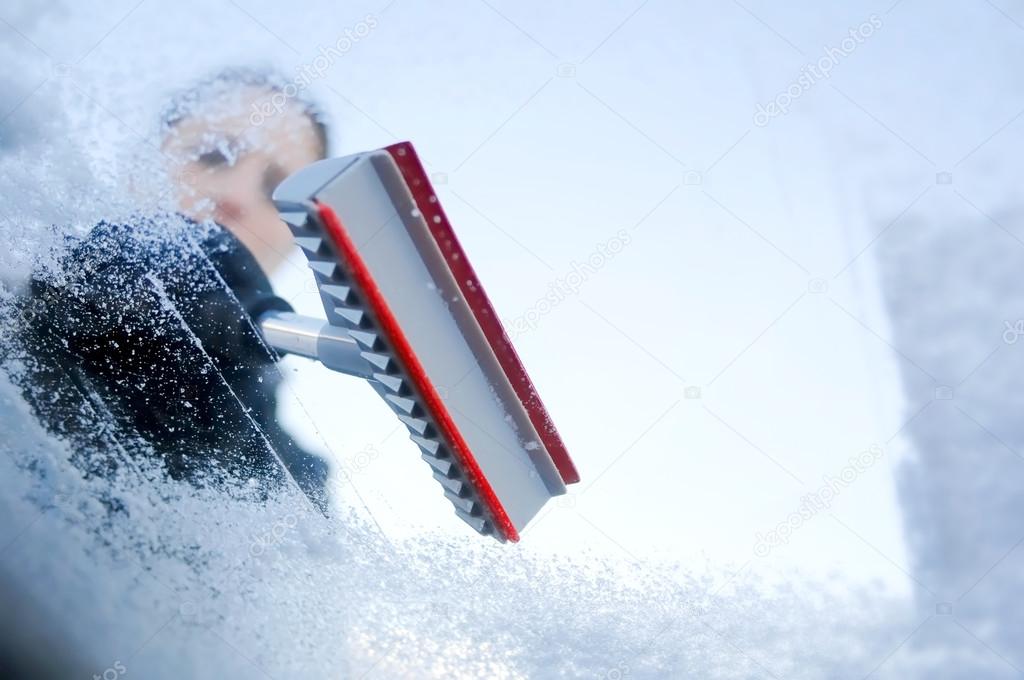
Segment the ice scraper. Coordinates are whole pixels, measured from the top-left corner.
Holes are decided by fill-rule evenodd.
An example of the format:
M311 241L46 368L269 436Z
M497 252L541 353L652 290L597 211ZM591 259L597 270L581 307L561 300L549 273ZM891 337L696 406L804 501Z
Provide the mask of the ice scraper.
M264 337L276 350L314 358L333 370L367 379L404 424L457 515L480 533L505 541L518 541L519 533L551 497L565 493L566 485L580 481L577 470L451 226L411 144L399 143L383 149L316 162L287 178L272 195L276 206L304 253L317 283L327 321L274 311L258 320Z

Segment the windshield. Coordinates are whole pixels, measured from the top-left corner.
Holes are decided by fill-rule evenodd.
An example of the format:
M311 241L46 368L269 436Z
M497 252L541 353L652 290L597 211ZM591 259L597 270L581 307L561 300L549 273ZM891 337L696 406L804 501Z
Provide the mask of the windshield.
M624 4L332 2L114 3L101 8L17 0L0 11L0 237L0 605L0 664L15 677L702 677L1009 677L1020 673L1022 433L1016 408L1022 243L1012 182L1022 84L1015 66L1024 16L996 6L904 1L872 8L808 3ZM581 481L548 502L512 545L478 535L461 522L377 384L274 349L258 325L262 313L285 311L327 322L321 285L270 198L283 179L319 160L382 148L407 138L415 143L433 188L578 468ZM367 254L388 246L381 231L353 244Z

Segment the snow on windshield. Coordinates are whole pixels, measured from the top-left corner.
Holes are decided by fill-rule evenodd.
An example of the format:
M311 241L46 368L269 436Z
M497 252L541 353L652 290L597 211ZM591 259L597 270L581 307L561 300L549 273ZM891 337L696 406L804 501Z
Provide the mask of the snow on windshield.
M0 235L0 517L1 665L46 677L702 677L1012 677L1024 666L1019 647L1021 434L1015 386L1021 297L1019 224L1007 161L1020 145L1019 20L1002 9L907 1L872 8L738 2L722 7L374 2L114 2L100 8L16 0L0 12ZM582 472L583 483L552 503L513 547L477 537L458 521L393 415L366 384L292 356L277 362L243 312L272 290L304 315L323 316L313 280L265 198L280 179L317 158L373 149L403 139L415 142L440 197Z

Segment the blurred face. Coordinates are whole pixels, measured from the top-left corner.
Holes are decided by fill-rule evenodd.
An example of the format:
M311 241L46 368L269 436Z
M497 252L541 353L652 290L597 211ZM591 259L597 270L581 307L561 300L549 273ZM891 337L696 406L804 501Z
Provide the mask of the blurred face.
M233 232L253 254L265 272L270 273L282 263L292 248L291 235L272 205L271 194L278 184L293 172L321 158L320 145L312 122L299 106L290 101L274 115L255 117L262 122L257 126L250 121L253 111L264 111L273 94L261 88L243 87L229 92L175 125L164 139L162 149L170 161L169 171L179 190L179 210L197 220L212 219Z

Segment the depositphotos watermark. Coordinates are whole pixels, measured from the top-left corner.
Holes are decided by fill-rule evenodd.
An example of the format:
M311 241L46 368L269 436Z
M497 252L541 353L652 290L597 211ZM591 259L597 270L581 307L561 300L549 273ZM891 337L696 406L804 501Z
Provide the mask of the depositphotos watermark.
M799 77L766 104L759 103L753 117L754 124L759 127L766 127L773 118L787 114L795 101L821 81L830 78L832 70L853 53L861 45L883 27L882 19L876 15L871 15L868 20L856 27L849 29L849 35L840 42L839 46L827 46L823 49L824 54L815 62L808 63L801 69Z
M252 534L248 553L251 557L258 558L265 554L267 550L280 544L291 531L295 529L298 523L298 517L294 514L290 513L276 521L260 534Z
M95 673L93 675L93 680L117 680L127 673L127 668L121 661L117 660L113 665L105 669L101 674Z
M268 118L283 112L291 100L297 97L315 82L323 77L336 61L353 49L356 44L367 37L379 24L377 17L369 13L364 19L350 28L345 28L341 37L333 43L326 46L318 45L317 54L310 63L297 67L293 78L281 86L279 91L275 91L269 99L259 103L253 102L249 121L252 126L258 127L264 124Z
M1015 321L1004 321L1005 329L1002 334L1002 338L1005 344L1011 345L1015 344L1022 337L1024 337L1024 319L1019 319Z
M828 510L834 500L838 496L884 456L884 451L879 445L874 445L859 454L848 459L848 464L842 468L837 476L827 475L823 477L823 485L813 492L802 497L800 506L783 521L765 534L755 533L756 541L753 551L757 557L767 557L775 547L787 544L795 532L819 513Z
M606 670L599 676L601 680L624 680L630 676L629 666L624 663L620 663L615 666Z
M582 263L572 260L570 272L548 283L548 291L527 310L518 316L504 324L510 336L514 338L537 328L541 318L548 314L568 298L578 294L587 281L604 267L631 243L632 238L628 230L622 229L605 241L597 244L595 248Z

